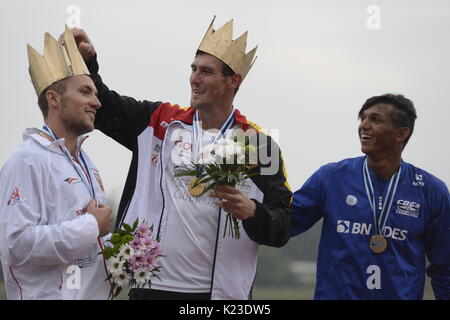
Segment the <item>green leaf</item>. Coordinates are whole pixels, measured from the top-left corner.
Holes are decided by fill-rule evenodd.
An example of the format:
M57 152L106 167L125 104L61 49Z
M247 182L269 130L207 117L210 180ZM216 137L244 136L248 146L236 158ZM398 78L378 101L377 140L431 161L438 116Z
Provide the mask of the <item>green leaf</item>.
M125 230L120 230L117 232L121 235L119 236L125 236L129 234L130 234L130 232Z
M206 183L205 184L214 179L211 177L207 177L203 179L198 179L194 185L194 186L198 185L202 183Z
M110 241L113 245L114 244L120 243L121 239L121 235L119 233L115 233L111 236Z
M122 287L118 287L116 291L115 290L115 295L113 296L117 297L120 293L122 291Z
M136 229L139 224L139 218L137 218L133 224L133 231L136 230Z
M125 244L130 242L135 238L131 235L126 235L122 238L121 243L121 244Z
M131 233L133 232L133 230L130 225L129 225L125 223L123 223L122 226L125 230Z
M111 258L114 254L114 249L110 247L107 247L103 249L103 255L105 259L107 259Z

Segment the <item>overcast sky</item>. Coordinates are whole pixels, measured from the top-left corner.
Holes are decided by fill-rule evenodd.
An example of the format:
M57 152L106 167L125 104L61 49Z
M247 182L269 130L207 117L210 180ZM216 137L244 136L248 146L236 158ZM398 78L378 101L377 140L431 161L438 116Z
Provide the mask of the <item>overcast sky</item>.
M311 174L323 164L361 154L357 133L359 108L368 97L389 92L404 94L415 102L418 114L415 131L403 155L403 159L432 173L450 185L450 125L450 0L414 1L367 1L363 0L345 1L212 1L159 0L155 1L48 1L2 0L0 6L0 106L1 166L21 142L24 127L42 127L42 117L36 102L37 98L29 78L26 42L42 53L44 33L49 32L56 37L63 31L65 23L81 23L97 49L102 77L108 86L122 94L153 101L166 101L188 107L190 94L189 82L190 66L196 50L213 16L217 16L215 26L219 27L234 17L234 38L248 30L248 50L258 45L257 60L244 82L235 100L235 106L252 121L276 136L284 154L289 181L293 189L298 189ZM99 132L94 132L83 146L101 172L109 197L118 200L122 191L131 157L131 153Z

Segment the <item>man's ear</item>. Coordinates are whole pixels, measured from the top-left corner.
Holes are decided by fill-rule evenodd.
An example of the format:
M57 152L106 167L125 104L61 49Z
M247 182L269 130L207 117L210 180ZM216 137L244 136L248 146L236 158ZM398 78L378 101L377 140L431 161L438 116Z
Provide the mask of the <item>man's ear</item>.
M240 86L242 82L243 79L241 75L239 74L235 74L231 76L231 83L233 87L233 91L234 90Z
M396 137L396 141L401 143L404 144L404 142L408 137L410 134L410 128L406 127L403 127L398 129L398 133Z
M48 107L51 108L59 108L59 107L61 104L61 95L55 91L53 90L48 90L45 95L47 100Z

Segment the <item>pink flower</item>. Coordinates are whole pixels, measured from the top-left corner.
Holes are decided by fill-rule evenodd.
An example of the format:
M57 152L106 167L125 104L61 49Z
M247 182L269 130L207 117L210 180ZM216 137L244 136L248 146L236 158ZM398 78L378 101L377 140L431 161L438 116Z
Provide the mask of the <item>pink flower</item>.
M133 256L130 261L130 264L133 270L136 270L142 266L145 262L143 254L139 253Z
M150 233L149 226L146 224L144 223L137 227L138 234L145 235L151 234Z
M147 236L143 239L143 241L144 239L143 244L145 247L149 247L152 248L154 241L151 237Z
M136 250L140 248L141 244L140 238L139 237L135 237L132 243L133 250L134 249Z
M159 243L156 243L154 247L150 250L150 254L152 254L152 255L156 256L160 255L161 251Z
M154 268L157 266L156 262L156 258L154 256L150 255L146 255L145 258L145 262L147 265L149 267L153 269Z

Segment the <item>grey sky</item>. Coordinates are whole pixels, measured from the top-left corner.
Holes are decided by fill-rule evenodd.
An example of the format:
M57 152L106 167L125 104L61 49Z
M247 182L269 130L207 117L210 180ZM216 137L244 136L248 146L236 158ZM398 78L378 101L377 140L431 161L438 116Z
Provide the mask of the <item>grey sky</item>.
M47 31L58 38L71 14L66 11L71 4L81 8L81 24L95 45L99 56L100 72L107 85L120 93L140 99L167 101L185 106L189 104L190 91L188 79L194 53L213 16L217 15L215 26L219 27L234 17L234 38L249 30L248 50L258 45L257 60L236 97L235 106L251 120L266 130L279 129L279 142L284 154L290 185L296 190L319 167L326 163L361 154L357 133L359 107L368 97L388 92L403 93L414 101L418 112L415 131L403 155L404 159L434 174L450 185L449 121L450 117L450 2L446 0L420 1L231 1L55 1L6 1L0 3L0 38L2 45L0 52L0 134L3 139L0 157L0 166L20 143L24 127L42 126L42 117L36 103L36 95L29 79L26 42L42 52L44 35ZM85 149L99 168L109 195L119 200L131 157L130 152L100 133L95 131L85 143ZM369 30L366 23L370 16L366 11L371 4L381 8L381 30Z

